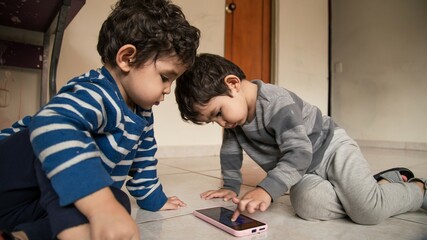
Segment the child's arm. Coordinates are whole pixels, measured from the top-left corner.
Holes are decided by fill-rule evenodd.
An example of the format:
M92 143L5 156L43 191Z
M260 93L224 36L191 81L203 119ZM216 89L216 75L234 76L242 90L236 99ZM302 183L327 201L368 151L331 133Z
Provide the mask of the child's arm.
M242 166L243 156L242 149L238 143L236 138L235 133L227 129L224 129L223 140L220 154L221 170L223 182L223 188L215 190L209 190L204 192L199 196L203 199L208 200L214 198L223 198L224 201L228 201L237 196L240 190L242 179L240 170Z
M232 130L228 129L224 129L223 138L220 153L220 157L221 171L223 182L223 189L227 189L232 191L238 194L242 183L242 177L241 170L243 162L243 151L237 139L236 133Z
M163 189L157 174L157 165L158 161L155 156L157 150L157 146L153 128L154 124L153 114L151 110L141 110L140 115L145 118L148 122L144 129L144 133L141 140L142 140L137 151L129 174L132 178L126 184L127 188L132 196L136 198L138 206L144 209L151 211L177 209L186 205L185 203L176 197L167 197L163 191Z
M224 129L223 140L220 155L221 166L221 170L223 181L223 186L221 189L213 190L209 190L202 193L200 195L201 198L207 200L215 198L223 198L224 201L228 201L237 196L240 190L242 179L240 170L242 166L243 157L242 153L242 149L238 143L234 132L229 131L228 129Z
M135 222L120 203L115 198L110 189L106 187L87 196L76 201L75 206L88 218L90 226L91 239L127 239L138 240L140 239L138 227Z

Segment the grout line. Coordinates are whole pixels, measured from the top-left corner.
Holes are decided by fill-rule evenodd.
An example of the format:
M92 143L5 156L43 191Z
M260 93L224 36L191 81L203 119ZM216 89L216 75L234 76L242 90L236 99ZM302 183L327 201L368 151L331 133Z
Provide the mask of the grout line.
M164 175L171 175L178 174L193 173L195 174L204 176L216 179L218 179L222 180L222 178L219 178L211 175L205 174L203 174L203 172L212 171L217 171L221 169L212 169L208 170L196 171L186 169L174 166L162 163L163 165L177 169L184 171L187 171L183 173L177 173L161 174ZM244 183L241 184L241 185L249 187L257 187L255 186Z
M160 221L171 219L172 219L185 216L192 215L192 213L188 213L188 214L177 215L169 217L161 218L162 219L151 220L140 222L136 222L137 224L141 224Z
M399 217L395 216L393 216L393 218L407 222L415 223L423 225L427 225L427 223L425 223L409 219Z

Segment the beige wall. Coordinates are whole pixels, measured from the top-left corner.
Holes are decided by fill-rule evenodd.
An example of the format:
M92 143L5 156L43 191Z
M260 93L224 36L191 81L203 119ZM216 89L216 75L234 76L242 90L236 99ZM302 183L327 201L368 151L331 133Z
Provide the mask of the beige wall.
M34 114L39 109L41 76L39 70L27 69L20 69L5 67L0 67L0 130L11 126L15 122L25 116Z
M11 67L6 67L0 66L0 129L9 127L15 122L25 116L34 114L39 109L41 81L41 71L36 69L26 69ZM20 30L18 31L13 28L2 26L0 26L0 39L7 41L14 41L28 44L39 45L43 45L43 35L44 34L26 30ZM0 49L0 55L3 54L4 49Z
M427 149L427 127L425 123L427 114L427 0L360 0L356 1L346 0L333 0L332 43L332 59L334 67L333 78L333 88L332 115L340 125L347 129L350 135L357 139L388 147L399 146L418 149Z
M276 44L277 48L276 53L276 72L277 76L276 81L277 85L287 88L297 94L305 100L319 107L325 115L328 113L328 0L277 0L278 7L277 20L277 35Z

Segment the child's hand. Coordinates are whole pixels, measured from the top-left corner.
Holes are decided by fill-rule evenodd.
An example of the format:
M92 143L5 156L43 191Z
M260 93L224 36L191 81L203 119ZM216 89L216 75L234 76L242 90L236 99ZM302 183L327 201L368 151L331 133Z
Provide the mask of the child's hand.
M223 198L224 201L228 201L233 198L237 197L237 194L231 190L227 189L220 189L216 190L209 190L205 192L203 192L200 196L202 199L207 200L214 198Z
M186 205L185 203L175 196L171 196L173 197L169 197L168 200L160 210L170 210L179 209L181 207L185 207Z
M240 199L236 198L235 196L232 200L236 205L237 203L237 208L232 216L231 220L234 221L237 219L241 212L245 211L245 210L249 213L253 213L256 211L263 211L267 210L271 203L271 196L263 189L258 187L248 192Z
M86 216L89 221L90 233L91 239L124 239L139 240L140 238L139 231L136 223L125 209L115 198L110 189L106 187L75 202L75 206Z

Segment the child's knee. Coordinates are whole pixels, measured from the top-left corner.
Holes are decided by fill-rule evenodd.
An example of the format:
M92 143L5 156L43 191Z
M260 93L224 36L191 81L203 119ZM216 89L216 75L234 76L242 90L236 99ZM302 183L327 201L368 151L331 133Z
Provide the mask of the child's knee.
M348 215L351 220L356 223L363 225L375 225L380 223L386 219L383 215L378 213L374 211L369 210L367 211L360 211L348 212Z
M345 217L346 215L341 205L331 184L327 181L316 175L307 176L307 174L298 184L291 188L290 195L291 202L296 214L301 218L312 221L337 219Z
M313 221L325 220L329 220L346 217L341 209L341 206L335 206L340 210L334 210L331 206L331 204L323 201L318 196L314 191L310 192L306 192L305 194L295 196L291 194L291 202L296 214L300 217L306 220Z

